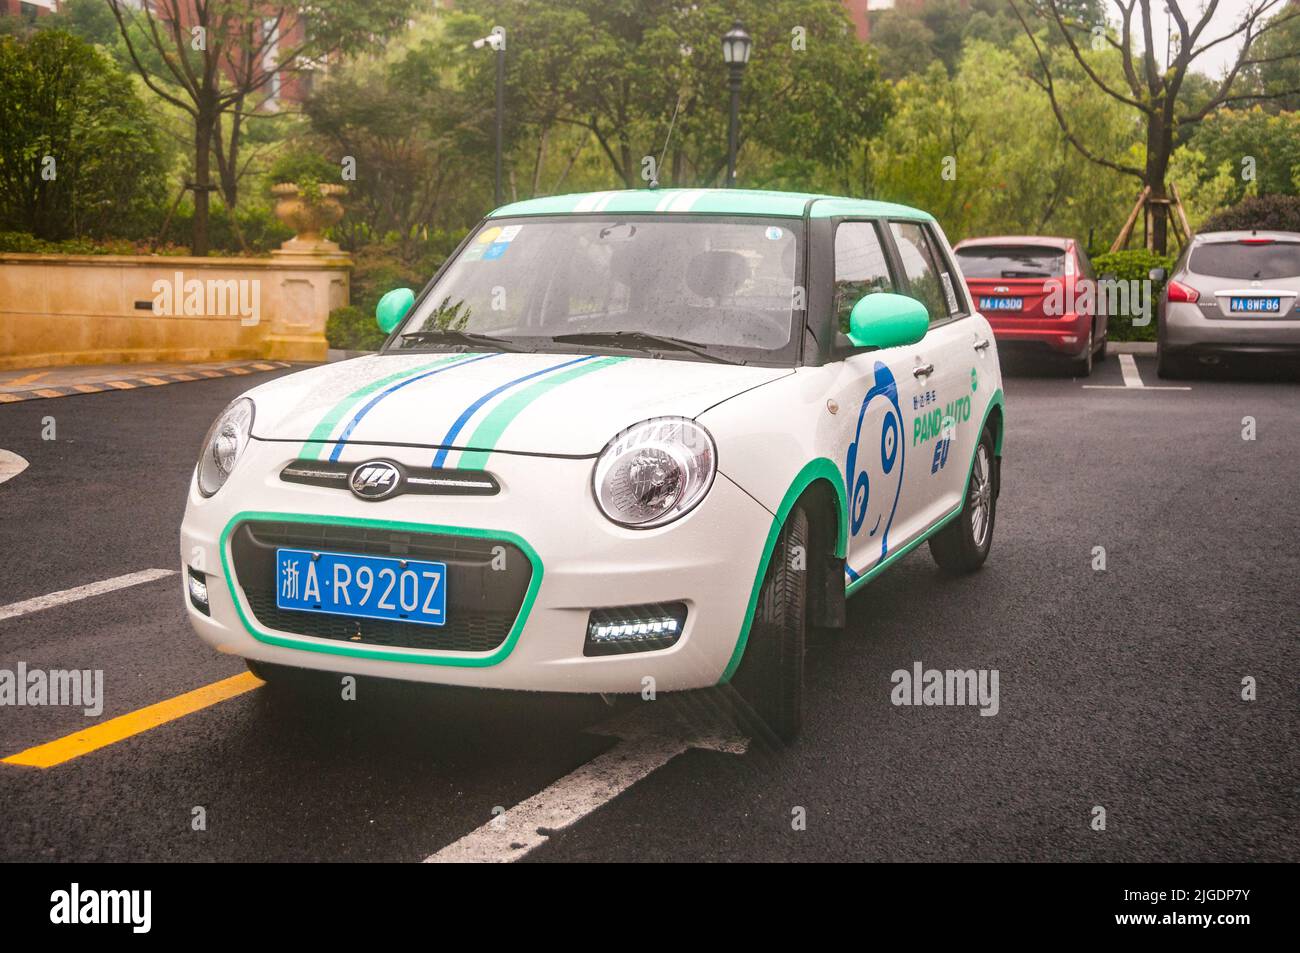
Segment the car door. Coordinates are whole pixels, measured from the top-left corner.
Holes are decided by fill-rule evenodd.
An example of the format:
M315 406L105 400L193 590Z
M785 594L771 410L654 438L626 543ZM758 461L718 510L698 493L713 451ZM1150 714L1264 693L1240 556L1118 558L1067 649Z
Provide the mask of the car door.
M833 444L838 450L849 503L847 573L850 583L862 577L916 532L909 514L916 506L904 492L906 472L910 464L906 451L907 426L918 383L912 375L913 357L909 348L863 349L854 347L847 336L851 308L865 295L882 292L900 293L902 289L881 223L869 220L842 220L836 223L834 237L835 279L832 356L838 370L830 386L831 405L835 407Z
M905 374L915 382L915 392L906 443L910 458L905 495L908 504L909 539L919 536L961 504L981 421L976 419L973 395L977 387L978 325L969 318L971 310L966 291L952 262L950 250L935 227L920 221L890 220L889 231L905 285L904 292L924 303L931 318L927 335L911 349Z

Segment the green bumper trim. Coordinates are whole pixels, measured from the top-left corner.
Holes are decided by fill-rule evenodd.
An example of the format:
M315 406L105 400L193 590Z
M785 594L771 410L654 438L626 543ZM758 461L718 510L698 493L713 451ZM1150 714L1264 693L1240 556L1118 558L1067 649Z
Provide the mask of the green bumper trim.
M352 657L458 667L488 667L503 661L515 647L536 599L543 575L543 562L529 543L521 537L511 532L370 519L264 512L245 511L234 515L222 532L219 545L222 564L231 597L244 627L258 641L276 646ZM531 578L515 622L503 643L489 656L467 656L457 653L433 653L362 646L350 643L332 643L307 637L273 634L259 630L245 611L236 586L229 558L229 536L240 523L255 520L358 526L377 529L503 540L516 545L525 553L533 567Z
M837 541L836 556L846 556L847 538L847 502L843 476L837 466L827 458L817 458L805 465L796 476L786 492L770 525L743 621L732 655L717 684L725 684L730 681L741 661L756 610L758 599L771 557L788 514L807 487L818 480L824 480L830 484L836 495L839 511L839 532Z

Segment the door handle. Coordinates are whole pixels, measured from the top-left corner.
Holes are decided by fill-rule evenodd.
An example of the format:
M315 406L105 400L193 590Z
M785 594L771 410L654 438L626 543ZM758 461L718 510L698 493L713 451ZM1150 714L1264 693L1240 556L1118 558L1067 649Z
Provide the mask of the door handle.
M926 377L933 373L934 369L934 364L924 364L916 367L913 372L914 377L919 378Z
M988 349L990 346L990 341L987 339L981 339L974 344L973 346L976 351L982 351Z

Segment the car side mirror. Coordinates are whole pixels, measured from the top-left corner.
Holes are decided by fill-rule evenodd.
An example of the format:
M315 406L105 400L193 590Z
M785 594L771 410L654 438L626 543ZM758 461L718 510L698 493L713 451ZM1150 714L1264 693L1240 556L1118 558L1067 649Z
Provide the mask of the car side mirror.
M926 307L916 299L895 293L879 292L862 297L854 306L850 314L849 340L857 347L887 348L917 343L925 336L929 326L929 316Z
M376 320L379 327L385 334L391 333L407 314L415 300L415 294L413 290L408 288L398 288L388 292L381 298L376 307Z
M1149 272L1149 279L1155 282L1162 282L1166 279L1167 273L1163 267L1154 267Z

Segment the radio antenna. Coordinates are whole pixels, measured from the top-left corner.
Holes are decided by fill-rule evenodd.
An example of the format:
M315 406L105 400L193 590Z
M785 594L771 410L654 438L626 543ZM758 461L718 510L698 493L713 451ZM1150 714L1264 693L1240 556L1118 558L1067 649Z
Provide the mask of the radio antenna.
M649 189L655 189L659 188L658 171L660 166L667 151L675 125L675 121L679 112L682 96L680 91L670 123L670 125L663 148L655 166L655 175L649 184Z

